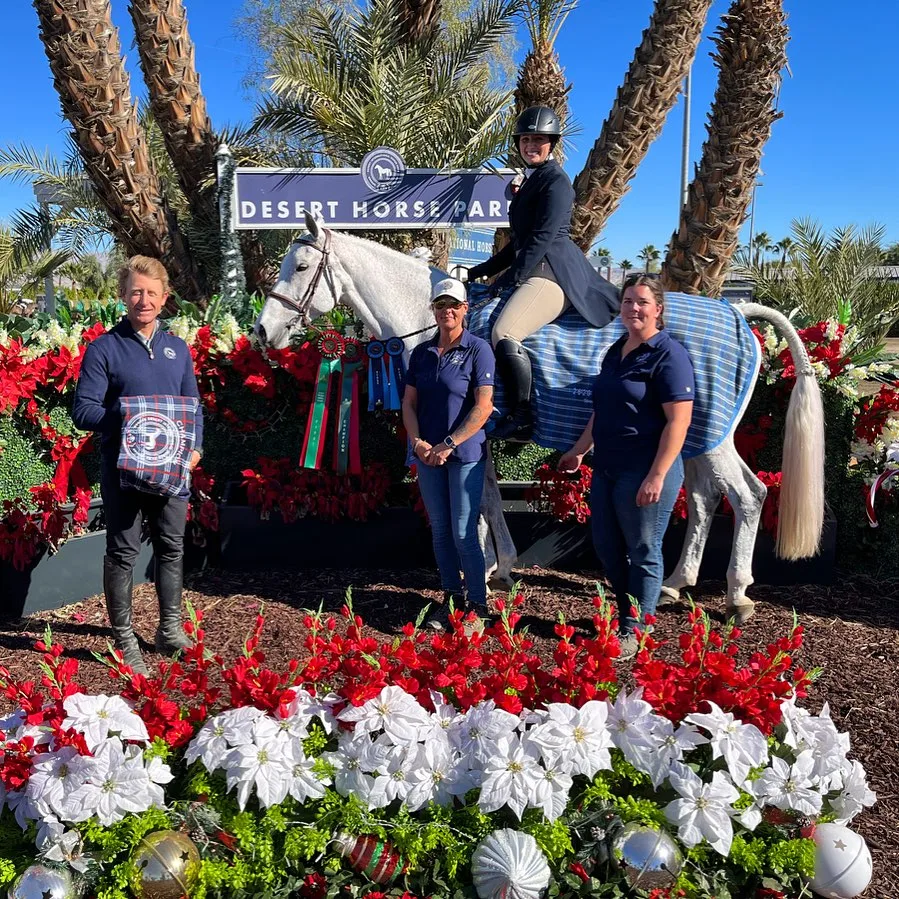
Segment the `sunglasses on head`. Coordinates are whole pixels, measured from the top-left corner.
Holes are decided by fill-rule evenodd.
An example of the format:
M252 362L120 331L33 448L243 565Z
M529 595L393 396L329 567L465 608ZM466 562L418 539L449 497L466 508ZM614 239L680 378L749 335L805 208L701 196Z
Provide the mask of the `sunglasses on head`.
M452 298L439 298L431 303L432 308L437 311L446 309L447 308L461 308L464 304Z

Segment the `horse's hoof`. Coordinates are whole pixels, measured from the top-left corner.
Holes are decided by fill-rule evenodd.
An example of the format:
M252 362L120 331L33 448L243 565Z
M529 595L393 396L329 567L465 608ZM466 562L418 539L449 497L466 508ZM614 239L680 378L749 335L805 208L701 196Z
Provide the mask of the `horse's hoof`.
M660 589L660 597L656 608L668 606L680 600L680 591L676 588L666 586L663 584Z
M747 622L753 615L755 611L755 602L749 599L744 597L733 603L728 602L726 606L726 617L733 620L736 625L741 626Z
M499 592L506 593L510 592L514 585L514 581L510 578L497 576L493 576L488 581L487 587L490 592Z

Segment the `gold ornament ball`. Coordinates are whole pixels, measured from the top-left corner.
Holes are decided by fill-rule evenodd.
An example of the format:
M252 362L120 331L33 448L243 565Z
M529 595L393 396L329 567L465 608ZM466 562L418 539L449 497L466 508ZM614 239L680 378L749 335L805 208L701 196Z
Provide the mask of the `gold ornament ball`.
M133 856L134 872L132 884L132 890L138 899L179 899L189 897L198 877L200 858L196 846L185 834L175 831L160 831L146 835L138 845Z

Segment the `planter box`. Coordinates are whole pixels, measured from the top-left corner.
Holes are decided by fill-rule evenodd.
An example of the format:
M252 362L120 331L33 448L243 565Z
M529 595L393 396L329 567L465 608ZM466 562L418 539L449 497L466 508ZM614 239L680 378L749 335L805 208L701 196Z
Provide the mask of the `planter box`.
M57 608L103 592L103 562L106 534L105 529L69 539L54 556L44 550L25 571L18 571L9 563L0 563L0 618L13 619L27 616L39 611ZM143 583L153 579L152 549L146 542L142 547L134 570L134 583Z
M315 568L414 568L434 565L430 533L422 517L411 508L387 508L364 523L344 520L332 524L308 517L286 524L278 513L263 521L257 510L248 506L224 504L219 511L222 568L233 571L276 569L300 570Z

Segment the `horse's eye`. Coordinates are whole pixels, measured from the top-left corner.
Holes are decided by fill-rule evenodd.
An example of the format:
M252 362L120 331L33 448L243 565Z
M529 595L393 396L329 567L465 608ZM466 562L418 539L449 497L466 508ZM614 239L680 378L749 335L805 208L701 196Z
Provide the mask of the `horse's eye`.
M307 270L309 266L308 265L307 263L303 262L304 263L299 263L297 267L297 271L303 271Z

